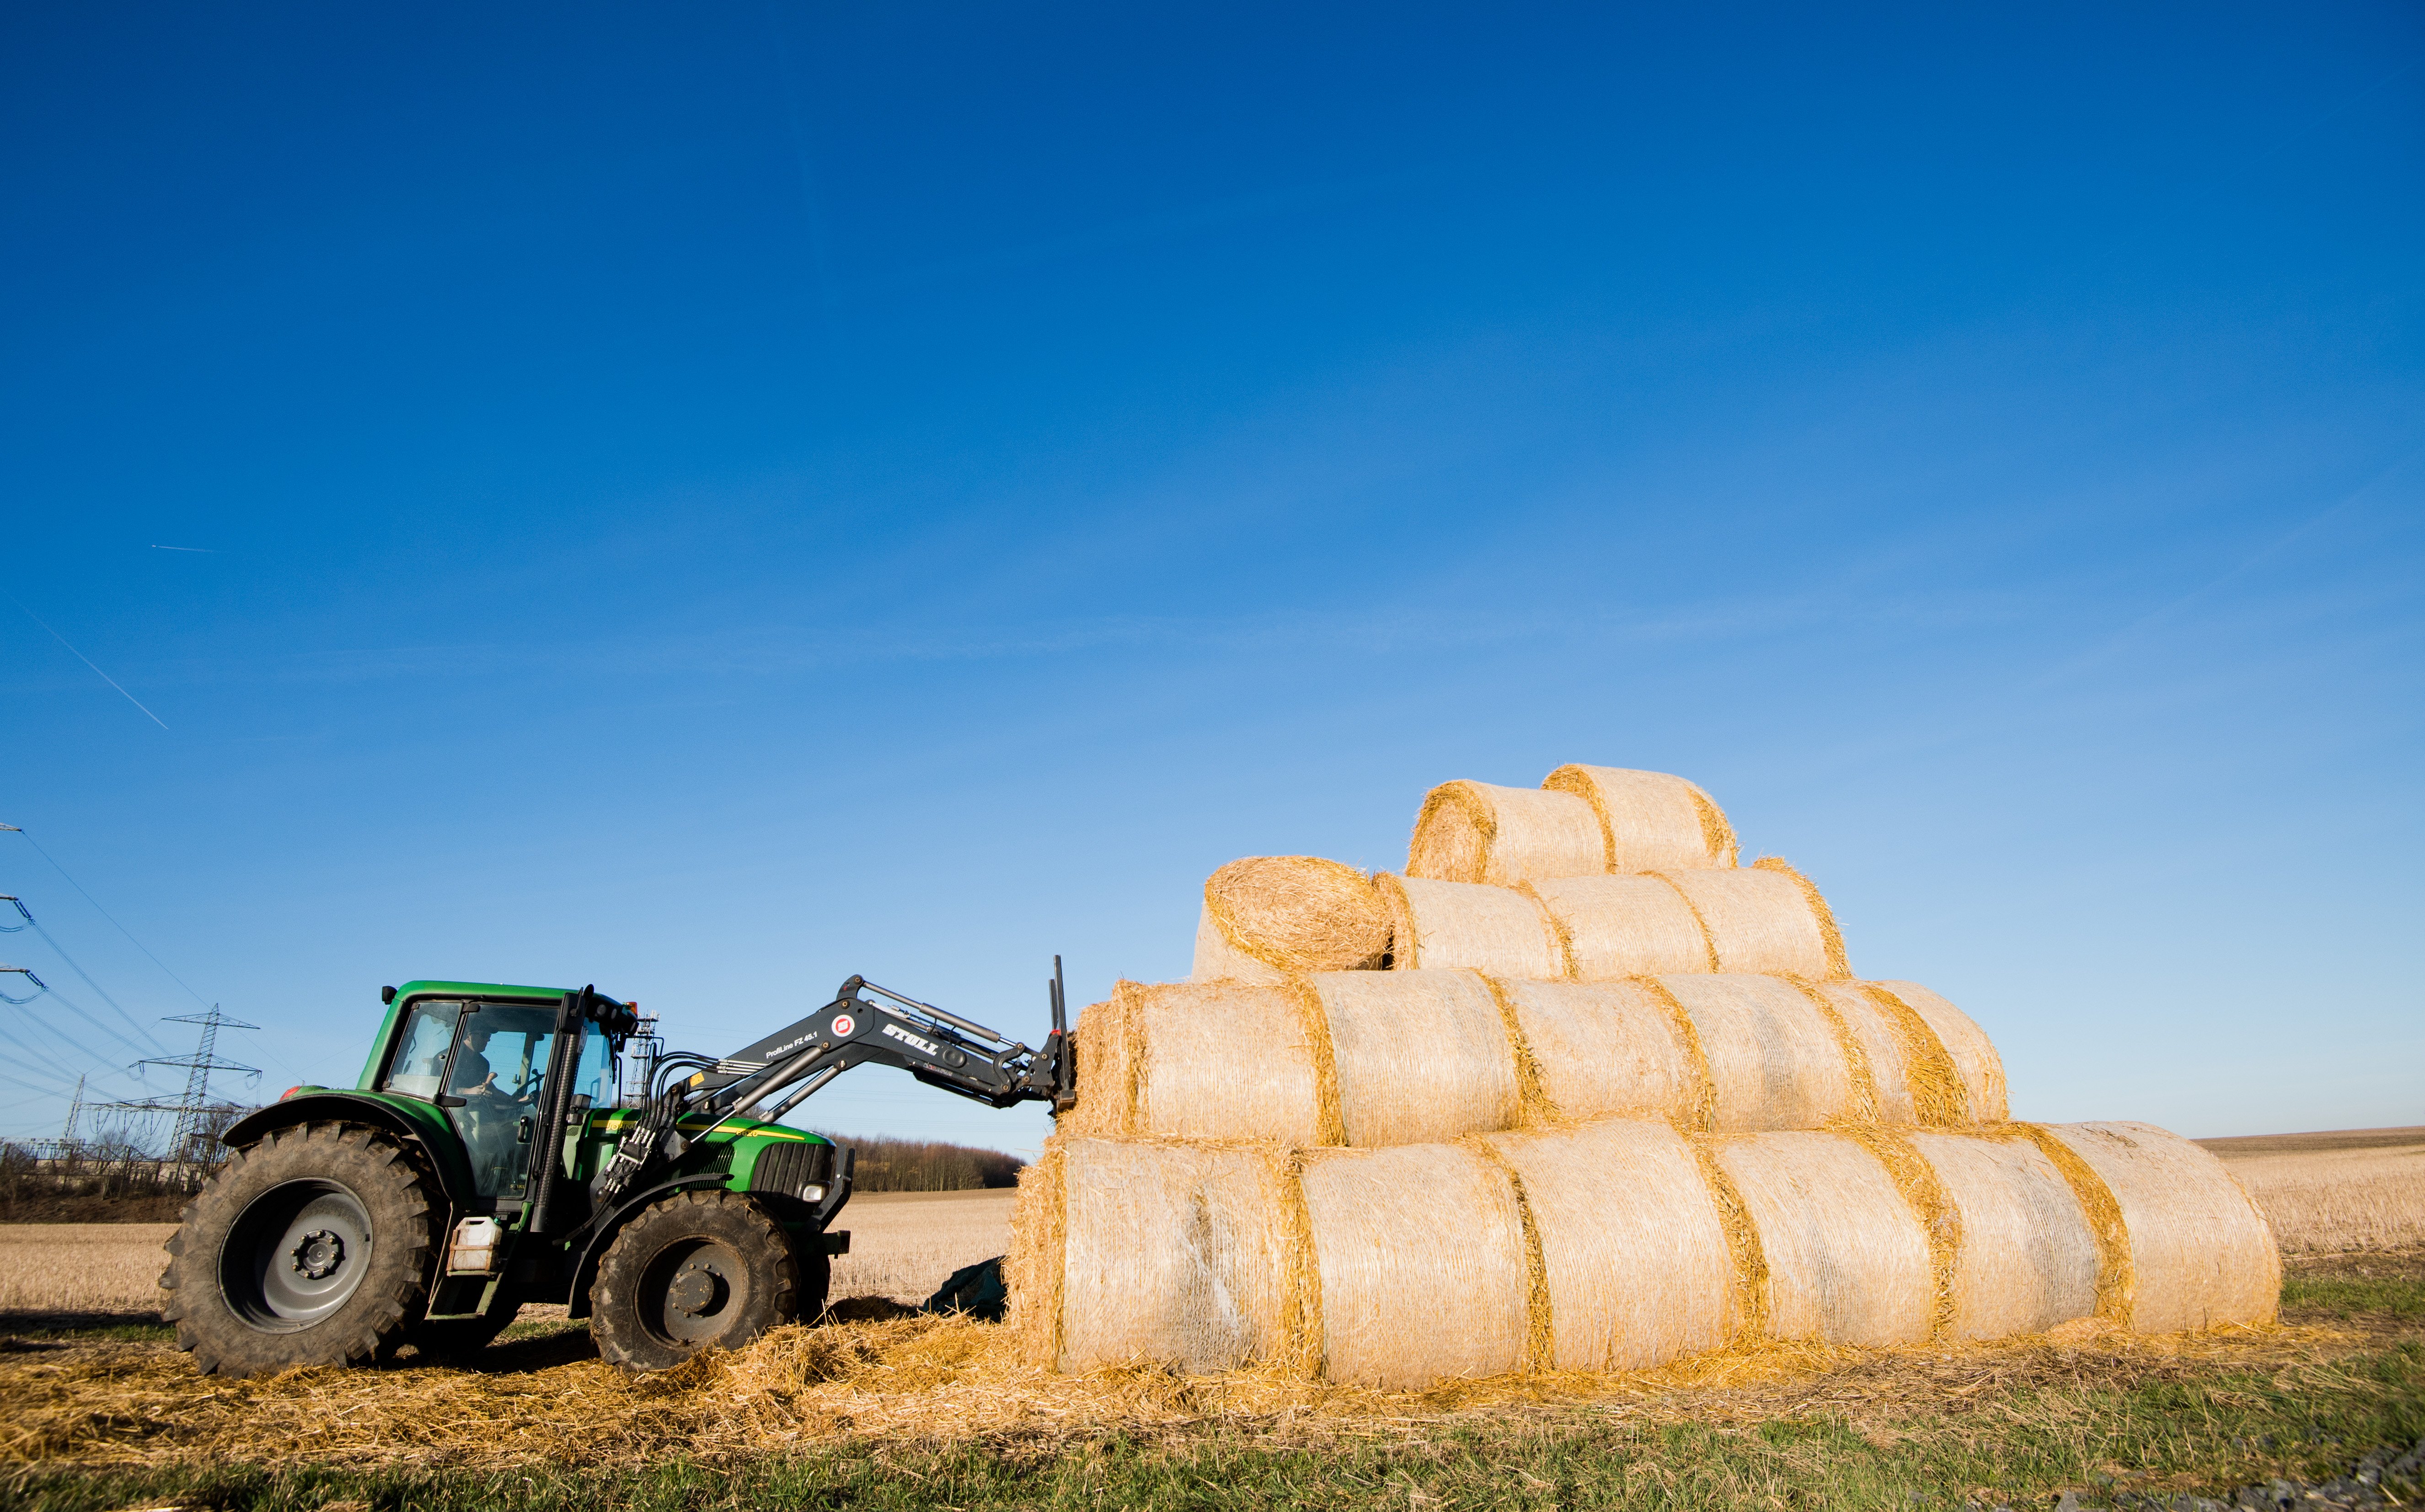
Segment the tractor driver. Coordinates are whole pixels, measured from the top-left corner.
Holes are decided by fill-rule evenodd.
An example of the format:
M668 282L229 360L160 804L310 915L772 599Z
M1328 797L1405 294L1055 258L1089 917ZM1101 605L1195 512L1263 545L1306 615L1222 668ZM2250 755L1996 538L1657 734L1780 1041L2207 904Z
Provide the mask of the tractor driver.
M530 1104L497 1085L497 1076L484 1052L495 1030L476 1016L464 1026L449 1079L448 1093L466 1100L466 1111L473 1115L463 1130L478 1184L485 1195L496 1195L518 1183L522 1151L518 1116L530 1112Z
M503 1099L504 1095L495 1086L495 1073L484 1053L494 1030L475 1017L464 1029L461 1044L456 1055L448 1090L451 1095L492 1101Z

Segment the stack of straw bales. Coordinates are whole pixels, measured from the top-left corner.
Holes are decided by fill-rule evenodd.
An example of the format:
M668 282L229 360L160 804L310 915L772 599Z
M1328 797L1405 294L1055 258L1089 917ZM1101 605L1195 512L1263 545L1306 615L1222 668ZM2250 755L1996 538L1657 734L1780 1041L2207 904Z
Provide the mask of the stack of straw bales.
M1774 858L1742 868L1726 817L1696 785L1662 774L1569 764L1534 790L1452 781L1425 797L1404 874L1373 877L1316 857L1253 858L1223 867L1206 883L1192 980L1160 987L1125 982L1077 1024L1080 1098L1022 1182L1011 1267L1014 1318L1032 1359L1063 1371L1145 1361L1197 1373L1256 1366L1389 1388L1517 1371L1629 1369L1763 1340L1885 1345L2025 1335L2085 1317L2152 1332L2271 1319L2280 1269L2263 1217L2221 1164L2189 1142L2142 1123L2040 1125L2009 1121L2001 1063L1989 1037L1955 1005L1916 983L1855 979L1828 905L1805 877Z

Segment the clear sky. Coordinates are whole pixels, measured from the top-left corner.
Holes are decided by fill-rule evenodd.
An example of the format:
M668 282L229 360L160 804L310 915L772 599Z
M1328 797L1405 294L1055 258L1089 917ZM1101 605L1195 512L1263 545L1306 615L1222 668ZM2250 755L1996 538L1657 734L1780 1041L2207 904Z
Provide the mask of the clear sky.
M2021 1117L2149 1118L2194 1135L2425 1122L2419 716L2425 709L2425 14L2412 5L1791 8L826 6L11 8L0 24L1 817L39 841L0 833L0 878L46 929L0 937L58 993L0 1011L0 1134L55 1134L67 1076L132 1058L101 1026L223 1005L264 1028L222 1048L265 1071L254 1094L356 1074L385 984L421 975L598 986L661 1012L678 1047L733 1050L862 974L1035 1038L1056 950L1083 1005L1116 979L1183 976L1203 876L1239 855L1305 852L1394 868L1423 790L1452 777L1529 785L1568 760L1684 772L1830 894L1860 973L1931 984L1998 1038ZM1046 1127L862 1070L811 1103L808 1122L1032 1148Z

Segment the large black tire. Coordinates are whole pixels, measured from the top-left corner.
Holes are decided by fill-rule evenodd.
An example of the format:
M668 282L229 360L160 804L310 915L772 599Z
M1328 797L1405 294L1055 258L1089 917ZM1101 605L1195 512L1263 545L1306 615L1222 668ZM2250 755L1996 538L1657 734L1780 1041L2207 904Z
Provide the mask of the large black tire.
M671 1369L709 1347L734 1348L799 1315L801 1265L786 1234L755 1201L741 1194L718 1190L679 1193L653 1204L620 1229L602 1259L591 1291L591 1329L602 1359L628 1371Z
M426 1180L401 1145L381 1131L356 1124L321 1122L278 1130L237 1154L183 1212L180 1230L168 1243L164 1316L176 1325L178 1342L203 1372L243 1376L310 1365L345 1365L368 1361L404 1343L424 1306L429 1281L436 1218Z

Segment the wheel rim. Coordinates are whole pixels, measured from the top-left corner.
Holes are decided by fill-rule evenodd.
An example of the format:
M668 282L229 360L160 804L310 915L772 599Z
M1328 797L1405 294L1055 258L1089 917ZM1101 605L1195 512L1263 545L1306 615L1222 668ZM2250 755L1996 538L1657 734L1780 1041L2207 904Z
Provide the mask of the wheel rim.
M745 1263L732 1248L714 1239L691 1238L669 1245L653 1259L644 1272L638 1296L642 1323L660 1342L680 1348L693 1348L716 1341L730 1331L747 1310L747 1275Z
M265 1332L292 1332L312 1327L342 1308L361 1286L373 1259L374 1239L366 1209L356 1193L338 1183L321 1179L282 1183L262 1194L248 1206L233 1226L220 1257L221 1287L233 1312L249 1326Z

